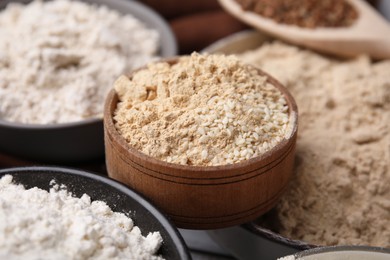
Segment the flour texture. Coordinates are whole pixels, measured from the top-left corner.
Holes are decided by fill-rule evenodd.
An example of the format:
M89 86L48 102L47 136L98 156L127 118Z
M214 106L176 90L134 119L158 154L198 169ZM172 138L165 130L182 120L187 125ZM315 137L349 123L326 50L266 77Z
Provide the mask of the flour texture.
M146 237L142 236L141 231L133 222L131 218L122 213L112 211L104 201L94 201L86 194L79 198L73 196L65 189L56 185L48 192L36 187L27 190L21 185L14 184L12 176L6 175L0 179L0 259L20 259L47 260L51 259L64 260L73 260L95 259L99 260L114 259L159 260L164 259L156 254L162 243L162 238L159 232L149 233Z
M289 90L296 100L299 111L299 126L296 153L295 173L289 188L278 204L267 226L287 237L321 245L332 245L353 244L390 247L390 73L390 60L372 62L366 55L349 60L336 60L293 46L278 42L272 42L241 55L240 58L261 68L281 81Z
M118 76L144 64L156 57L159 46L159 33L153 29L149 29L142 23L131 15L124 15L103 6L91 5L77 1L61 0L52 1L34 1L27 5L16 3L9 4L6 9L0 12L0 120L30 124L48 124L73 122L91 118L102 118L104 99L113 82Z
M182 56L176 64L171 65L165 62L159 62L155 64L149 64L147 68L138 71L130 78L123 76L116 81L115 88L120 101L114 113L115 127L131 146L144 153L164 161L186 165L220 165L236 163L261 155L270 150L286 138L290 138L295 120L295 114L290 112L285 98L280 90L267 81L267 76L260 75L257 69L240 62L235 56L212 55L193 53L192 55Z

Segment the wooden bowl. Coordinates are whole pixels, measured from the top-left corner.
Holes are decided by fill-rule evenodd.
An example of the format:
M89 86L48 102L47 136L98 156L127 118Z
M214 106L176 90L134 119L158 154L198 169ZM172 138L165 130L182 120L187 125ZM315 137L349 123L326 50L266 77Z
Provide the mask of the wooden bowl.
M286 188L292 173L297 132L297 107L293 98L281 84L263 71L258 70L260 75L266 75L269 82L282 92L289 108L290 121L293 125L291 135L284 139L272 149L262 155L248 160L233 164L217 166L189 166L170 163L156 159L141 152L130 146L115 128L113 114L117 106L118 98L115 90L111 90L106 100L104 111L104 124L106 163L109 176L126 184L147 197L168 215L178 227L192 229L214 229L237 225L253 220L269 210L274 206ZM169 63L173 64L178 60L170 60Z

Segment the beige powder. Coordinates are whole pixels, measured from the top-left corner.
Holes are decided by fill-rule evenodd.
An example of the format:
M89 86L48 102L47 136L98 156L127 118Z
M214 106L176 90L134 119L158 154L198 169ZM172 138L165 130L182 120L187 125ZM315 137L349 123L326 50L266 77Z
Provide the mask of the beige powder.
M365 56L352 60L343 62L328 59L314 53L276 42L262 46L257 50L241 55L242 59L257 65L277 78L288 88L295 98L299 109L299 131L298 136L295 175L289 189L278 205L274 213L269 215L274 225L270 228L288 237L322 245L359 244L390 247L390 60L373 63Z
M268 151L284 138L290 135L291 131L288 107L282 93L276 88L266 81L267 77L258 75L257 70L241 63L234 56L204 55L195 53L190 56L181 57L177 64L171 65L164 62L152 64L146 69L139 71L130 79L124 75L116 81L115 87L120 100L114 117L118 131L123 135L131 146L149 155L165 161L187 165L217 165L233 163L248 159Z

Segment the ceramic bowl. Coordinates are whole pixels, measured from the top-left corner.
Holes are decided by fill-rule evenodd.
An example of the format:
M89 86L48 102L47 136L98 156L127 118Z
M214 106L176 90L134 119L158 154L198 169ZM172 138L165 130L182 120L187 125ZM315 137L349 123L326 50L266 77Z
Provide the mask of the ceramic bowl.
M50 183L53 179L59 184L64 184L71 193L76 197L80 197L84 194L88 194L92 200L98 200L106 202L109 207L115 212L129 213L135 225L139 227L144 237L150 232L159 231L163 239L163 243L158 253L166 259L186 260L191 259L187 248L181 236L178 231L166 217L154 206L145 198L127 187L109 178L82 171L63 168L47 167L24 167L22 168L13 168L0 170L0 178L5 175L12 175L15 183L22 184L27 188L37 187L46 190L50 189Z
M159 207L166 212L178 227L192 229L213 229L241 224L254 219L272 208L281 196L288 184L292 173L297 129L297 108L294 100L287 90L277 81L258 69L259 75L266 75L269 83L275 86L283 95L287 101L292 127L291 135L285 138L273 148L267 152L251 159L232 164L217 166L193 166L170 163L156 159L141 152L130 146L115 128L113 114L118 104L118 96L113 89L109 94L105 102L104 117L106 164L109 176L126 184L143 194L150 199ZM167 62L174 64L178 59L174 59Z
M0 120L0 153L4 153L27 160L49 163L66 163L85 162L104 158L103 124L101 118L87 119L79 122L43 125L14 123ZM125 14L131 14L150 28L155 28L160 34L160 48L159 55L163 57L169 57L177 54L177 46L175 36L166 21L158 14L148 7L136 1L118 0L82 0L85 2L100 5L104 5ZM28 3L32 0L7 1L0 1L0 9L2 9L10 2Z

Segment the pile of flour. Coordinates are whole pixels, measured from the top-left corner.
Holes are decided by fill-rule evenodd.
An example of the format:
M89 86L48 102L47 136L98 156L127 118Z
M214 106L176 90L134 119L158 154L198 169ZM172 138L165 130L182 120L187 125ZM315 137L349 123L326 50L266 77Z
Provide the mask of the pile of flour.
M157 31L147 28L140 21L129 15L122 15L117 12L102 6L89 5L81 2L65 0L57 0L47 2L35 1L27 5L11 3L0 14L0 120L32 124L46 124L72 122L90 118L102 117L104 99L113 82L118 76L142 65L154 59L159 47L159 35Z
M162 62L151 64L146 68L135 73L130 78L123 76L114 83L120 101L114 113L115 125L119 132L132 147L155 158L169 162L187 165L221 165L235 163L253 158L270 150L287 137L291 136L296 116L288 110L287 102L281 91L269 82L266 76L259 75L258 70L240 62L235 56L211 55L194 53L180 58L177 63L172 65Z
M287 237L321 245L361 244L365 245L389 247L390 243L390 75L390 59L374 63L366 56L344 61L334 60L297 47L278 42L273 42L262 46L256 50L248 52L240 56L244 60L258 66L272 75L283 83L293 95L297 103L299 112L299 127L296 152L295 174L288 190L276 207L274 214L269 216L273 225L269 227Z
M160 232L149 233L146 237L142 236L140 229L134 225L132 220L123 213L113 212L106 203L99 201L91 201L90 197L85 194L80 198L74 197L61 186L60 190L57 184L48 192L37 187L26 190L22 185L12 184L12 176L6 175L0 179L0 259L61 259L133 259L158 260L163 258L156 254L162 243Z

